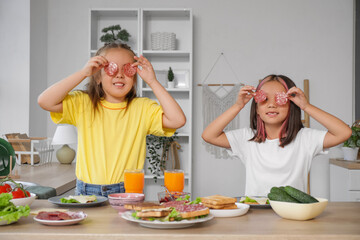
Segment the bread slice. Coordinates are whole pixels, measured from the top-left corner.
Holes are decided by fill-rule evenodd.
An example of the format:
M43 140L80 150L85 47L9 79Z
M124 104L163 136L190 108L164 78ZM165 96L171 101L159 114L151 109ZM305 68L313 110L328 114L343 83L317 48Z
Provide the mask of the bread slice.
M209 208L207 208L200 210L196 211L186 212L180 212L181 217L184 218L191 218L199 216L206 215L210 213Z
M164 208L166 209L161 209L145 210L137 212L136 215L138 217L144 218L157 217L165 217L169 215L169 213L173 210L170 208Z
M234 203L219 205L214 205L206 203L203 203L203 205L211 209L236 209L237 207L238 206Z
M125 203L124 208L130 210L141 211L147 209L153 209L168 208L165 206L161 206L160 204L152 202L140 202L142 203L130 204L126 204Z
M233 204L238 200L235 198L233 198L220 195L211 195L213 196L203 197L201 198L201 202L204 204L219 205L229 204Z

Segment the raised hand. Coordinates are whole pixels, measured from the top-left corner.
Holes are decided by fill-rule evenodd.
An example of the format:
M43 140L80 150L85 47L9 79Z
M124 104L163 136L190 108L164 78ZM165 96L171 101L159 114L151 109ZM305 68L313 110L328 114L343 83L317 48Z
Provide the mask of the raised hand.
M108 62L103 56L96 56L89 59L89 60L81 70L81 71L84 75L84 76L88 77L94 74L109 63Z
M248 86L248 85L241 88L238 94L237 99L235 104L236 104L241 108L243 108L251 99L256 94L252 91L256 90L256 88L252 86Z
M296 87L293 87L289 89L287 93L288 97L288 99L292 101L303 110L309 105L309 103L303 91L300 89Z
M133 63L132 66L139 66L142 68L137 68L137 72L142 79L150 86L154 81L157 81L156 78L154 70L152 65L142 54L140 57L134 56L134 59L138 62Z

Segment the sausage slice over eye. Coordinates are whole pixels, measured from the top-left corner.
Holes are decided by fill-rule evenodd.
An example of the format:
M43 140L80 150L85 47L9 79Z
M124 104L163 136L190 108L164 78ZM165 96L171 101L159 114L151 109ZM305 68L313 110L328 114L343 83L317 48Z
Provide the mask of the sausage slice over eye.
M132 63L128 63L124 65L124 74L128 77L132 77L136 74L137 70L137 67L136 66L132 67L131 64Z
M288 99L287 94L284 92L277 92L275 96L275 100L276 104L281 105L285 105L287 103Z
M109 64L104 67L104 71L107 72L105 73L111 77L115 76L117 73L119 69L117 64L113 62L110 62Z
M259 90L255 92L255 94L254 99L256 103L258 103L262 102L266 100L266 95L264 91L263 90Z

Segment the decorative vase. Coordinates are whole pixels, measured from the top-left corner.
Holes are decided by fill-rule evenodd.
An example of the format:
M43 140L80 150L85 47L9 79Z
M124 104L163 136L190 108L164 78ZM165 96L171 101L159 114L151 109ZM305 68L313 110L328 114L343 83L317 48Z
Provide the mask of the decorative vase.
M342 147L342 149L344 156L344 160L353 161L357 160L358 153L359 149L358 147L356 148Z
M57 158L60 163L65 164L71 164L71 163L74 159L76 154L75 150L74 150L71 148L66 144L64 144L63 147L58 150L57 149L56 156Z
M167 87L170 88L174 88L174 81L168 81L167 83Z

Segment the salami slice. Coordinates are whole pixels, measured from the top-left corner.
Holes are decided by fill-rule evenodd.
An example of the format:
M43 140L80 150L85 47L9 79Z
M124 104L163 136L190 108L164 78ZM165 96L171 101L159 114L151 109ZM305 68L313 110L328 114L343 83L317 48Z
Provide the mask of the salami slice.
M131 64L133 63L128 63L124 65L124 73L126 76L131 78L132 77L136 74L137 70L137 67L136 66L132 67Z
M37 217L38 219L49 220L68 220L73 218L66 213L58 211L50 212L49 212L42 211L38 213Z
M197 211L205 209L207 209L207 207L201 204L192 204L186 205L187 201L169 201L171 202L163 203L162 206L170 207L174 207L178 212L190 212Z
M255 94L254 98L256 103L258 103L262 102L266 100L266 95L264 91L263 90L259 90L255 92Z
M118 65L115 63L114 62L110 62L109 64L104 67L104 71L107 72L105 73L111 77L115 76L117 73L119 69L118 70Z
M285 105L287 103L288 99L287 94L284 92L277 92L275 95L275 100L276 104L281 105Z

